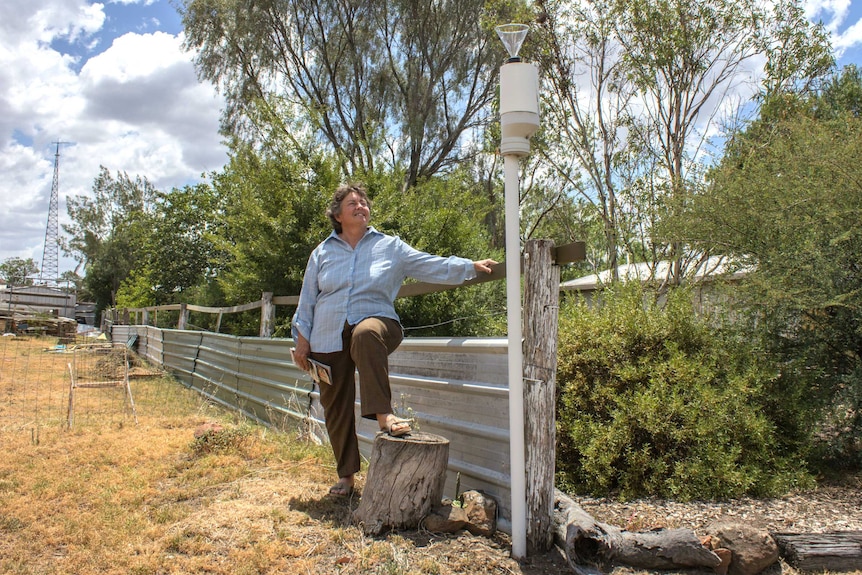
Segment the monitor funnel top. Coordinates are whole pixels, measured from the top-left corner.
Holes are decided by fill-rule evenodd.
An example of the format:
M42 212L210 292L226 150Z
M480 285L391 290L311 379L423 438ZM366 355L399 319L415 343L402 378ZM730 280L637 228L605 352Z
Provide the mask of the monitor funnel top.
M497 26L495 29L498 35L505 47L509 55L511 60L515 60L519 59L518 54L529 29L526 24L510 23Z

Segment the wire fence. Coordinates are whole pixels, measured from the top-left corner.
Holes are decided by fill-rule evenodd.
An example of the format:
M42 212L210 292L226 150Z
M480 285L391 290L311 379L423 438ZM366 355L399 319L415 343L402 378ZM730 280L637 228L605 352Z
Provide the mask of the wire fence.
M36 439L42 429L79 429L89 427L134 425L149 417L178 416L192 412L201 400L197 393L188 389L160 369L153 368L123 344L81 339L73 343L59 344L57 338L4 336L0 338L0 432L29 432Z

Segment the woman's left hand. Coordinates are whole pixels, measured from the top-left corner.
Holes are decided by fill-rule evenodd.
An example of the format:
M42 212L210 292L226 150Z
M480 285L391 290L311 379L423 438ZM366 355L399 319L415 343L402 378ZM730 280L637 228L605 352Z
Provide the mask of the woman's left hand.
M295 339L294 358L297 366L306 371L310 371L310 365L307 360L311 352L308 340L299 333Z

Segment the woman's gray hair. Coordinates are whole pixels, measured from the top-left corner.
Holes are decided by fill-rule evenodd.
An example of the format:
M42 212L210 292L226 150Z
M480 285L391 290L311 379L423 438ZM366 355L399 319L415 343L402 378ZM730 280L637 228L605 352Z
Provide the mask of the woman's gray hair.
M342 228L341 223L336 220L336 216L341 215L341 202L351 193L355 193L365 200L370 210L371 202L363 185L359 184L346 184L339 187L334 194L329 207L326 211L326 215L330 220L333 227L336 233L342 233Z

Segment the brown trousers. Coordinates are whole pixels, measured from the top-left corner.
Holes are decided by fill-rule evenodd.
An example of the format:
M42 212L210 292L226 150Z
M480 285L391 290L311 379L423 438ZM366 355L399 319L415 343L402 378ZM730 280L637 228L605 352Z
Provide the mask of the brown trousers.
M336 459L338 476L346 477L360 471L360 456L356 431L355 410L356 394L355 371L360 373L360 391L361 413L363 418L376 419L376 414L392 413L388 355L396 349L403 339L403 329L397 321L387 318L370 317L353 326L345 325L342 335L343 341L342 351L331 353L311 353L311 358L331 366L333 385L321 385L320 393L328 435Z

